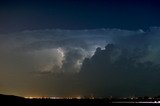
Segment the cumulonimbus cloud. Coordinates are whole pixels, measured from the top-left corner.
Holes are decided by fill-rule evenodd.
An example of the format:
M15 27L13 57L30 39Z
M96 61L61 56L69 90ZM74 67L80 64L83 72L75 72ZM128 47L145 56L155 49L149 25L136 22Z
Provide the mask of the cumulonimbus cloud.
M0 51L3 51L11 54L15 53L30 57L34 61L35 67L39 67L34 71L38 71L39 69L43 72L47 71L48 72L59 72L55 70L64 71L65 71L65 69L69 70L72 72L78 72L79 68L83 61L85 57L89 57L93 55L96 48L101 46L103 49L106 44L111 42L116 43L120 43L125 42L127 41L120 41L129 37L136 36L136 37L141 35L145 32L139 31L131 31L115 29L106 29L84 30L67 30L53 29L51 30L41 30L25 31L17 33L12 34L2 35L0 36L3 38L3 42L1 42L1 46L0 49L4 49ZM55 69L53 68L56 67ZM71 68L73 69L68 69Z
M83 82L91 80L91 82L102 81L101 83L97 83L103 85L105 82L106 86L101 86L107 89L117 86L113 84L106 84L105 77L106 74L102 73L96 70L101 65L99 64L107 63L107 59L100 59L104 57L99 54L97 56L97 51L104 53L101 51L106 51L105 46L108 44L113 44L117 46L114 52L111 57L112 62L108 62L108 64L113 64L109 66L117 66L120 71L117 71L116 75L120 75L120 77L125 78L125 75L130 74L122 71L120 67L120 63L123 63L122 54L127 54L123 56L134 57L135 55L135 62L139 63L143 63L147 64L148 61L156 66L160 63L160 55L159 57L160 49L160 35L160 28L153 27L146 31L141 30L133 31L117 29L106 29L84 30L68 30L54 29L26 31L8 34L0 35L0 47L1 55L0 53L1 61L0 59L1 70L6 70L1 72L0 74L6 76L12 75L13 79L12 81L23 79L22 76L27 79L26 82L31 82L31 86L38 82L40 87L51 89L43 85L46 83L40 83L40 81L43 81L42 79L37 79L33 74L43 76L47 75L51 76L54 84L51 88L57 87L62 88L61 90L59 89L55 90L58 92L61 92L64 86L62 85L63 81L67 81L72 85L76 86L76 81L79 77L79 82L83 84ZM29 81L28 76L32 77L29 79L34 79L37 81L33 82ZM7 79L9 77L1 77L2 81ZM71 92L73 89L68 88L69 89L64 91ZM144 70L146 66L141 65L142 70ZM105 70L106 66L104 67L100 67L99 69ZM107 71L108 73L113 74L114 71ZM100 76L103 74L103 77L99 77L95 78L98 74ZM107 67L107 70L114 70ZM95 60L92 58L98 56ZM120 73L124 73L124 77L122 74L122 77ZM59 77L52 75L60 75ZM76 90L80 87L75 87ZM103 81L98 79L105 79ZM82 87L83 91L84 86L80 86ZM123 53L127 51L129 53ZM75 74L76 78L73 78ZM112 82L116 82L114 79ZM98 90L99 88L94 87ZM88 68L90 70L88 73ZM93 73L91 72L93 68ZM142 75L141 73L137 75ZM49 81L44 81L48 83ZM116 84L121 84L121 82ZM128 62L132 62L128 60ZM61 74L63 77L62 79Z

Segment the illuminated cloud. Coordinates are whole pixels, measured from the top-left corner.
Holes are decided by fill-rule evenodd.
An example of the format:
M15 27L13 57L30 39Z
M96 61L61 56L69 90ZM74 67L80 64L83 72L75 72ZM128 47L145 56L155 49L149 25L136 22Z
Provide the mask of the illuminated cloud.
M56 95L65 94L63 95L75 94L76 92L80 92L84 94L95 92L95 94L103 94L99 92L101 91L107 92L104 95L115 94L116 96L117 91L121 93L116 86L129 86L126 90L126 95L133 91L129 89L135 86L135 92L139 92L136 94L145 94L143 93L138 93L142 90L138 86L150 75L155 76L153 82L143 82L148 84L146 91L153 86L154 93L157 93L158 91L153 84L159 84L158 77L159 70L158 72L153 71L159 69L160 59L159 52L160 54L160 39L159 35L160 31L160 28L151 28L146 31L139 30L135 31L124 30L118 29L106 29L84 30L64 30L58 29L36 30L26 31L8 34L0 35L1 40L0 45L0 52L1 50L0 58L1 58L0 62L1 70L6 70L0 72L1 77L0 82L4 87L6 89L11 87L15 91L23 89L27 92L41 93L48 94L54 94L56 91ZM104 47L108 44L113 44L115 47L114 52L108 55L109 57L106 57L107 53L102 52L110 52ZM135 74L131 69L141 70L144 71L147 67L151 67L147 69L150 71ZM134 58L132 62L129 58L129 60L124 60L126 59L122 57L127 57ZM126 80L133 83L133 85L128 84L128 85L124 83ZM112 70L117 67L117 72ZM127 72L124 72L124 68L128 69ZM109 92L105 91L105 89L111 90ZM128 63L134 63L135 67L131 64ZM137 64L142 66L140 67L136 66ZM111 61L108 61L108 58L110 58ZM142 79L137 75L142 76ZM133 77L133 80L128 79ZM8 85L3 84L8 82ZM17 86L18 84L20 84L18 89ZM32 91L28 90L34 88ZM140 84L136 84L137 81ZM96 86L93 84L97 84Z

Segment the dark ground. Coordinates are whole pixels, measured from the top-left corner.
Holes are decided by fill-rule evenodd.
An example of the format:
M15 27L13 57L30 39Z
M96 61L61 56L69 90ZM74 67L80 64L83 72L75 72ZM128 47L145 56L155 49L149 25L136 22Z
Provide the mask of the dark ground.
M155 100L139 99L134 100L128 99L123 100L125 99L26 99L22 97L20 97L9 95L0 95L0 106L25 106L23 105L30 106L69 106L71 105L76 106L78 105L83 106L87 106L91 105L93 106L95 105L100 106L117 105L117 104L120 105L124 104L127 105L125 104L132 105L137 105L141 104L136 102L143 101L150 101L154 102ZM152 105L156 103L154 103L140 103L143 105ZM133 102L131 103L123 103L124 102ZM121 103L119 103L120 101Z

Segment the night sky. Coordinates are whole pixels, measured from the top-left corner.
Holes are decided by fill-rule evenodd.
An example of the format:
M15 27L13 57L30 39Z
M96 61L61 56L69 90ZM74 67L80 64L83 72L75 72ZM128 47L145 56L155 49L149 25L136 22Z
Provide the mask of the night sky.
M93 95L99 97L115 96L116 97L145 96L155 96L160 95L160 47L160 2L157 0L1 0L0 3L0 93L5 94L10 94L22 96L88 96Z

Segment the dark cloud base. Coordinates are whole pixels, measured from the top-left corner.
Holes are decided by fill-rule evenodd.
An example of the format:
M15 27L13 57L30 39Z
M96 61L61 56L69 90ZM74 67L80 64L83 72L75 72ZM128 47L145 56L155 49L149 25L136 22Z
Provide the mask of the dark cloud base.
M159 89L158 85L160 84L160 77L159 79L160 71L160 64L154 64L153 62L149 61L141 62L140 60L145 57L145 51L142 49L137 49L135 48L132 52L126 49L120 48L119 49L117 45L109 44L104 48L106 49L102 50L98 47L94 55L90 58L86 58L83 62L82 68L80 74L84 78L84 82L86 85L89 91L87 92L93 92L97 95L101 95L106 96L104 95L125 96L145 96L143 95L150 96L156 95L160 92Z

